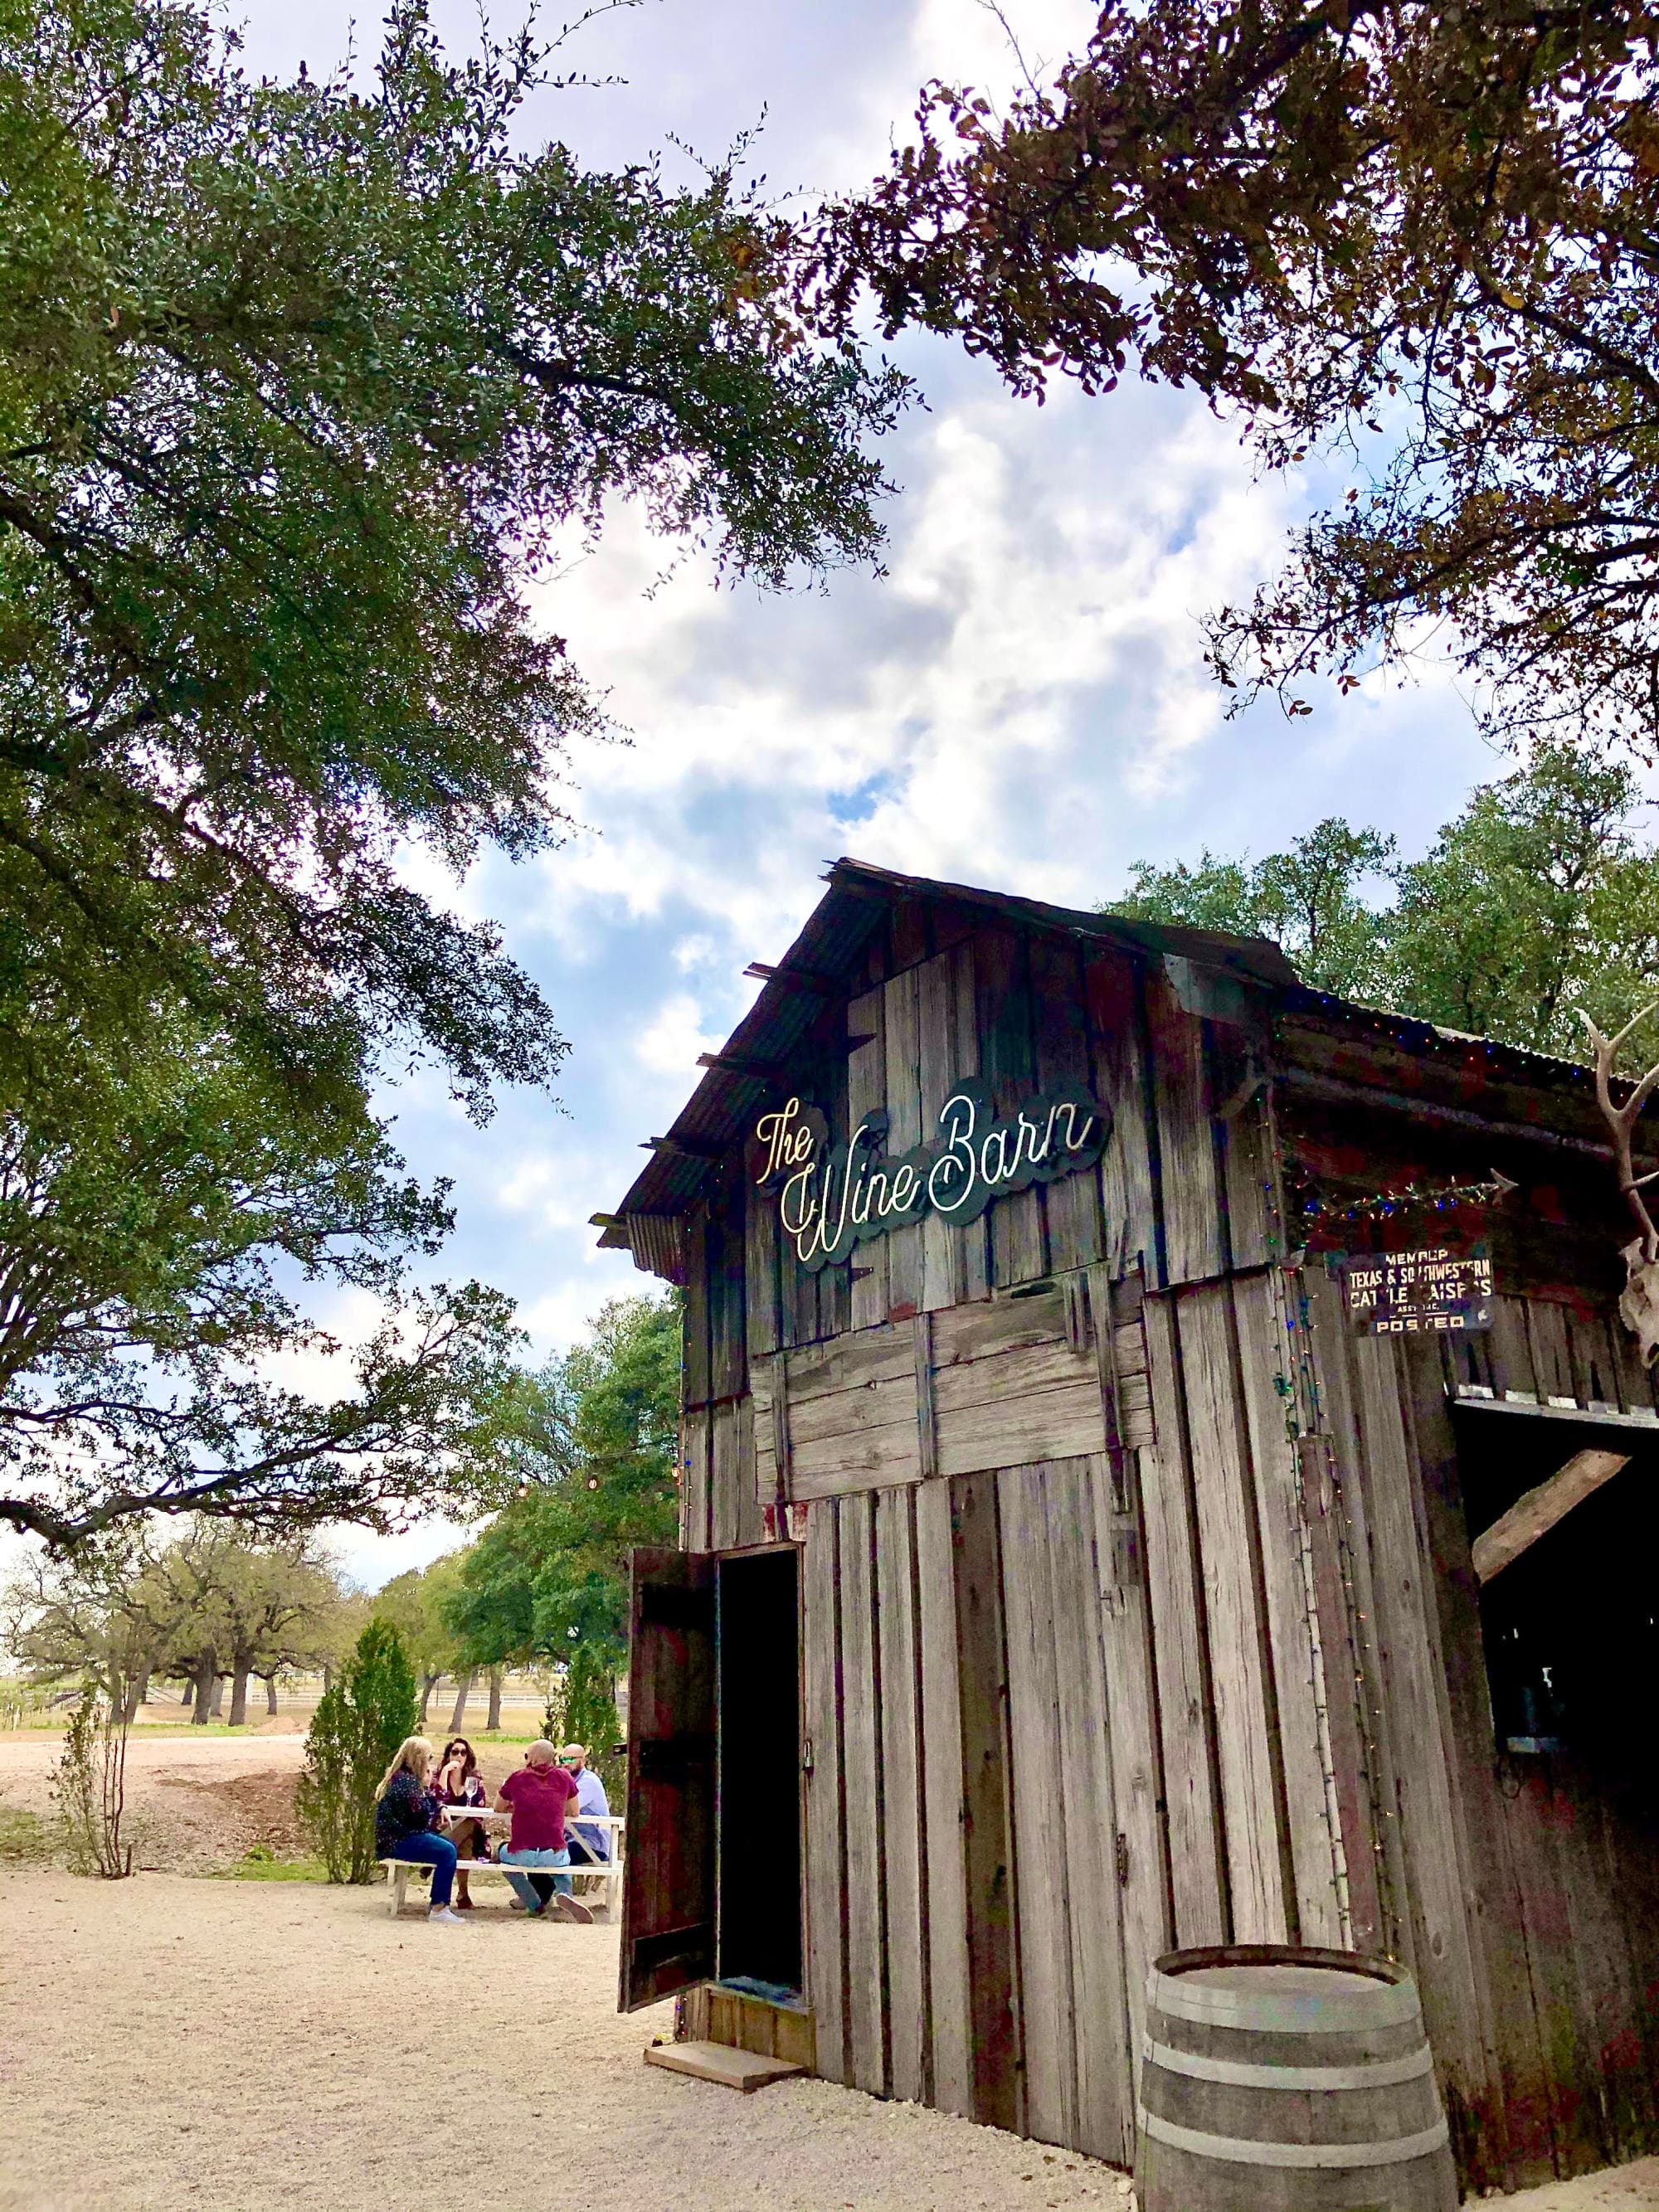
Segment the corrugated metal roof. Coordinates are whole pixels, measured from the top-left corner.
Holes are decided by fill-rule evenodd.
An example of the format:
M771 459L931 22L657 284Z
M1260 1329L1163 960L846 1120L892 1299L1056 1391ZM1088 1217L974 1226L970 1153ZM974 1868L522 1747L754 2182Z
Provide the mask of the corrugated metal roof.
M1286 1002L1290 1010L1310 1011L1344 1018L1354 1025L1366 1027L1418 1052L1443 1050L1466 1061L1473 1053L1521 1078L1549 1087L1595 1091L1595 1071L1587 1065L1433 1023L1413 1016L1318 991L1299 983ZM1615 1096L1627 1079L1614 1078Z

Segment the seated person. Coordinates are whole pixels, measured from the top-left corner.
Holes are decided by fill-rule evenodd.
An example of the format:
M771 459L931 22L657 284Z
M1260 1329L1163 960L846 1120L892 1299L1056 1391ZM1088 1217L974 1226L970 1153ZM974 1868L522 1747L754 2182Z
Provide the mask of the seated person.
M487 1795L472 1747L465 1738L455 1736L445 1743L432 1787L441 1806L487 1806ZM453 1819L447 1830L462 1862L489 1857L488 1841L482 1823ZM455 1905L457 1911L473 1909L468 1888L468 1876L463 1866L458 1869Z
M568 1868L569 1861L564 1817L579 1794L574 1779L556 1764L557 1753L553 1744L542 1739L528 1746L523 1765L501 1784L497 1802L511 1810L510 1839L496 1854L501 1863L507 1867ZM573 1898L568 1873L553 1874L548 1891L539 1886L546 1878L509 1872L507 1878L526 1910L533 1917L543 1915L550 1903L554 1917L591 1923L592 1914Z
M584 1815L608 1818L610 1814L607 1795L600 1776L586 1765L586 1747L580 1744L568 1744L560 1753L561 1764L577 1783L577 1817L568 1829L572 1869L606 1864L611 1856L611 1831L580 1818Z
M428 1919L451 1924L464 1924L449 1904L457 1858L455 1844L446 1836L434 1832L441 1817L437 1799L425 1786L433 1758L433 1745L422 1736L410 1736L404 1741L375 1793L375 1839L377 1856L428 1863L433 1869Z

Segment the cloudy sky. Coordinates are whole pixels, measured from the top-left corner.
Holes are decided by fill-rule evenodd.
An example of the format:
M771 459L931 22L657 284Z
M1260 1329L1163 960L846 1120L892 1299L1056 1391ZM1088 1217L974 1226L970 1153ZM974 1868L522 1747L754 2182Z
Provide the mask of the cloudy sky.
M1273 847L1334 811L1382 826L1416 850L1493 764L1449 684L1381 688L1289 724L1274 708L1230 725L1201 668L1198 616L1269 570L1307 488L1253 485L1232 430L1177 394L1142 387L1091 402L1062 391L1042 408L1006 398L993 377L939 342L898 349L928 401L890 442L889 573L777 598L715 588L695 561L647 599L663 552L624 510L599 551L540 592L539 605L634 736L628 748L593 748L575 763L582 835L533 866L484 866L446 896L503 924L510 948L545 988L572 1050L558 1098L509 1095L481 1134L432 1085L396 1101L401 1144L418 1170L454 1177L460 1220L447 1271L482 1274L513 1293L539 1354L568 1343L606 1296L644 1286L625 1255L596 1252L588 1215L614 1205L696 1080L696 1056L726 1036L753 996L744 963L777 958L820 892L819 872L837 854L1083 905L1120 890L1131 862ZM1006 89L1014 65L1000 29L979 0L651 0L590 26L572 51L584 70L627 82L543 97L528 120L594 164L623 165L678 140L712 154L766 118L757 161L775 189L819 194L870 177L932 76ZM258 0L246 24L248 61L275 74L374 51L379 25L336 0ZM1078 0L1008 0L1006 12L1033 64L1066 52L1092 19ZM394 1542L342 1531L343 1554L370 1584L445 1547L454 1533L430 1525ZM458 49L477 38L477 9L440 1L438 15Z

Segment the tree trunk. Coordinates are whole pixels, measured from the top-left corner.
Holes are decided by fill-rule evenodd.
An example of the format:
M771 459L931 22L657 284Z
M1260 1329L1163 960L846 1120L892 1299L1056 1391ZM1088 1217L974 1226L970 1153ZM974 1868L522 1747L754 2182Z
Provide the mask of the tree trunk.
M151 1670L148 1665L139 1671L136 1684L136 1705L149 1705Z
M503 1669L498 1666L489 1670L489 1705L486 1727L489 1731L500 1730L503 1675Z
M125 1686L125 1693L121 1702L121 1717L123 1725L130 1727L135 1719L139 1702L139 1682L137 1677L129 1677Z
M187 1710L191 1706L193 1701L194 1686L193 1679L185 1677L181 1699L181 1705Z
M419 1720L421 1727L424 1729L428 1723L429 1704L434 1688L441 1677L435 1674L422 1674Z
M223 1696L225 1677L222 1674L216 1674L212 1687L212 1693L209 1717L216 1722L222 1719Z
M246 1725L247 1711L247 1687L252 1669L250 1659L246 1660L239 1654L234 1665L229 1723L233 1728Z
M205 1725L211 1717L211 1711L217 1686L217 1668L216 1653L210 1649L199 1653L194 1672L192 1725Z
M276 1717L278 1712L278 1696L276 1679L273 1674L266 1680L267 1710L268 1717Z
M464 1726L467 1703L476 1670L469 1668L457 1678L457 1695L449 1728L452 1735L460 1730Z
M323 1687L324 1694L327 1694L332 1686L332 1667L325 1664L323 1669Z

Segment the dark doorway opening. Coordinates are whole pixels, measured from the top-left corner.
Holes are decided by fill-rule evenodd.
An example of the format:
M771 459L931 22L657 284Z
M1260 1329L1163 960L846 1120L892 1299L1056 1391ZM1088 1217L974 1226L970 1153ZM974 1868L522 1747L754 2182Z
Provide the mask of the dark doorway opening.
M1628 1463L1566 1513L1480 1587L1480 1605L1495 1729L1499 1752L1569 1761L1604 1799L1650 1827L1659 1816L1659 1437L1650 1430L1505 1408L1458 1409L1459 1458L1470 1538L1492 1529L1524 1497L1548 1482L1579 1452L1598 1450L1628 1455Z
M717 1978L779 2001L799 1996L802 1986L799 1624L797 1553L792 1548L720 1558L717 1564L717 1831L719 1835Z

